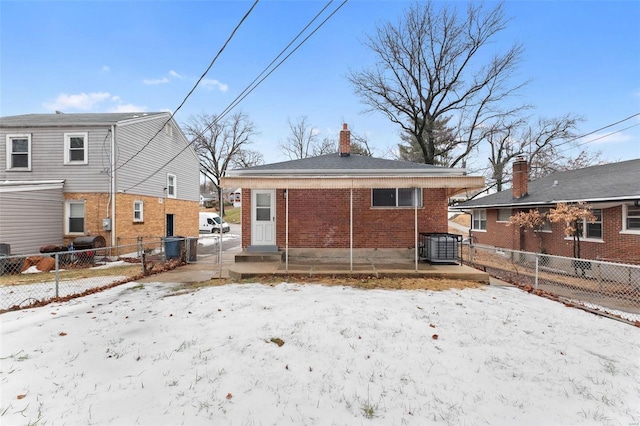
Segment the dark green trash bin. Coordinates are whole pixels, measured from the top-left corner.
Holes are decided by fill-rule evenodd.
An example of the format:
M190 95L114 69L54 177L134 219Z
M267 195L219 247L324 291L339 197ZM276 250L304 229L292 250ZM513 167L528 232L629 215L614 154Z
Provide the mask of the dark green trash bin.
M184 245L184 237L174 236L176 237L166 237L164 240L165 257L168 261L168 259L173 259L180 258L183 251Z

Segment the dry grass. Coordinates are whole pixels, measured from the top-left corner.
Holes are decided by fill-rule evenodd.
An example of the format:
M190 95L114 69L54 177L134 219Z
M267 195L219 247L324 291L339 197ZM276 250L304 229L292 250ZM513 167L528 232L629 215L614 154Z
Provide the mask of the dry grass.
M453 217L451 220L453 222L466 227L471 227L471 214L461 213Z
M116 266L109 268L99 269L89 268L64 270L60 272L59 277L61 281L75 280L87 278L109 276L135 276L141 272L141 264L131 264L129 265ZM30 274L8 275L0 276L0 285L24 285L51 281L55 281L55 272L46 272Z
M305 284L317 284L329 286L347 286L364 289L383 289L406 290L425 290L440 291L454 289L477 288L485 286L486 284L470 281L446 279L431 279L411 277L385 277L379 278L366 276L356 277L332 277L326 276L320 277L298 276L289 276L287 280L282 277L269 275L250 278L239 281L240 284L259 283L270 285L276 285L286 281L287 282ZM213 279L208 281L195 284L186 285L181 287L183 289L195 289L203 287L229 285L237 282L228 279Z

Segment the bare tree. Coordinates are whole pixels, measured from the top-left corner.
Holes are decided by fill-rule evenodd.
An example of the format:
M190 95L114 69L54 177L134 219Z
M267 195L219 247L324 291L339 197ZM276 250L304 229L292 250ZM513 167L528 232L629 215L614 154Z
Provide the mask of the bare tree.
M200 172L215 185L220 201L222 198L221 178L224 177L229 167L238 164L252 157L244 147L251 143L251 138L257 134L255 126L248 116L242 113L238 113L224 120L218 120L217 116L204 114L191 117L189 121L184 127L185 132L190 139L200 160Z
M457 133L448 143L450 147L448 165L455 166L463 161L481 141L485 124L521 111L527 106L507 106L509 100L525 83L511 83L514 72L521 59L523 50L520 44L514 44L504 53L495 54L483 65L480 61L493 37L506 27L502 3L489 11L481 4L469 4L465 14L459 13L455 7L445 3L438 3L439 9L432 0L411 6L397 25L389 23L378 28L376 34L367 38L365 44L377 57L377 66L358 72L351 72L349 79L355 88L355 92L372 111L380 111L418 142L424 163L430 164L443 163L438 159L436 130L438 121L455 116Z
M510 121L503 119L494 122L485 132L485 138L489 147L489 177L496 182L497 191L501 191L508 174L507 165L518 156L525 155L528 159L530 171L530 178L537 178L549 172L536 175L535 170L540 169L540 164L547 169L562 160L557 148L576 136L574 131L581 118L568 114L562 117L549 119L540 117L535 125L528 125L526 118L522 117L510 119Z
M238 168L244 168L251 167L264 164L264 158L263 154L257 151L246 149L240 149L237 154L232 160L234 166Z
M286 143L280 145L281 151L291 159L302 159L317 155L316 152L323 150L324 143L319 141L319 134L315 128L309 124L306 115L298 118L295 122L289 119L288 122L291 133Z
M351 153L360 155L364 156L373 157L374 153L373 149L370 145L369 140L366 134L358 134L351 132Z

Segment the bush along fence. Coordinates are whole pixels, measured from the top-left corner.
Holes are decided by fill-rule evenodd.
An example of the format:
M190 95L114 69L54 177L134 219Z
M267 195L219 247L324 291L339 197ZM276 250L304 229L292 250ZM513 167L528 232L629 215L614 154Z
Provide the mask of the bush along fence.
M496 277L517 285L535 293L556 298L566 303L622 319L640 326L640 266L583 259L556 256L539 253L526 252L479 245L471 245L462 247L462 260L471 266L485 271Z
M77 250L62 246L56 252L47 251L40 254L0 256L0 313L30 307L41 306L54 301L64 301L72 298L89 294L174 268L184 263L197 261L197 247L205 247L204 252L216 253L217 241L207 237L204 245L198 243L198 238L172 237L141 237L133 244ZM213 261L219 261L216 256L210 256Z

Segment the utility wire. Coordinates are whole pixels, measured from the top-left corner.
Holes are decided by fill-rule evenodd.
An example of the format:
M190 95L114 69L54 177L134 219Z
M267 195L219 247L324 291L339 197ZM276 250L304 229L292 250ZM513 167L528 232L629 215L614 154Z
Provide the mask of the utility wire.
M269 76L314 34L341 8L349 1L345 0L305 38L285 57L259 81L255 83L266 71L283 53L318 17L334 0L330 0L326 6L313 18L271 63L241 92L223 112L198 135L200 136L217 123L236 106ZM142 180L126 189L125 192L128 191L145 182L158 173L174 160L194 143L196 139L194 139L175 155L152 173Z
M556 146L556 147L570 143L577 140L593 134L600 131L624 122L629 120L637 116L640 116L640 113L635 113L635 114L611 124L607 125L595 130L577 137L572 138L557 145ZM616 133L618 132L613 132Z
M143 151L163 129L170 121L186 102L187 100L196 89L199 84L205 77L221 54L225 49L240 27L253 10L260 0L255 0L255 1L236 26L231 33L224 44L220 49L207 68L196 82L180 104L167 120L153 136L133 155L123 163L114 169L117 170L123 167L127 164Z

